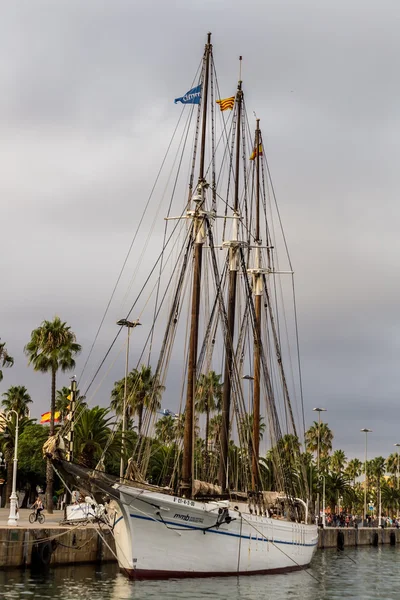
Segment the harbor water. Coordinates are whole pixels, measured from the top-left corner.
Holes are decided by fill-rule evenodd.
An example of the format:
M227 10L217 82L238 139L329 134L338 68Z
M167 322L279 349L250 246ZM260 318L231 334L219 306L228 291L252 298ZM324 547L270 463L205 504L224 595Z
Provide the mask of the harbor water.
M397 600L400 596L400 547L380 546L340 551L330 550L318 551L310 570L283 575L197 579L157 581L130 581L121 574L115 564L74 566L54 568L43 574L34 574L28 570L12 570L0 572L0 598L10 600L26 600L30 598L70 600L165 600L200 600L210 598L217 600L254 600L258 599L273 600L345 600Z

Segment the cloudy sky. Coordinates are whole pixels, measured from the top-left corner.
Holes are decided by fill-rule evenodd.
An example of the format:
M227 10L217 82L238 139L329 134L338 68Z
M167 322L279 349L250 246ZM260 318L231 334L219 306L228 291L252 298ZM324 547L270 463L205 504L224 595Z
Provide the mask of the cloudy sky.
M395 0L269 0L261 1L215 0L166 1L78 0L16 0L3 5L0 61L1 253L1 301L0 336L15 359L14 368L5 371L0 394L11 385L26 385L34 401L32 412L35 417L47 409L51 378L33 372L22 352L33 328L57 314L71 325L84 349L75 370L81 372L179 113L172 99L187 92L202 55L207 30L212 32L220 88L232 95L237 75L237 57L241 53L248 110L259 115L296 275L307 423L312 423L314 405L328 408L327 419L335 433L334 448L343 448L349 456L364 456L364 438L359 428L373 428L369 441L371 453L387 456L400 439L398 431L400 380L399 278L396 267L400 256L398 182L400 150L400 83L398 72L400 10ZM126 313L135 295L127 276L124 295L111 308L82 381L83 388L115 334L115 321ZM118 345L114 365L91 403L107 404L112 381L123 374L123 345ZM59 386L69 384L68 375L59 379Z

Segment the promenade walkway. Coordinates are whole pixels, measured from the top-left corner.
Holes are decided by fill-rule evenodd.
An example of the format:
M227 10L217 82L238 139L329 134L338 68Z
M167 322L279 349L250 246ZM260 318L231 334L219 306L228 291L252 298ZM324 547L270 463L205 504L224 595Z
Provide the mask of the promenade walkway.
M18 523L17 527L23 528L42 529L57 528L64 527L59 524L64 520L64 512L60 510L54 510L53 514L48 514L46 510L42 511L45 517L45 522L41 525L37 522L30 524L28 519L33 509L22 509L20 508L18 513L19 515ZM0 508L0 529L15 528L7 525L9 514L9 508ZM64 526L69 527L71 526Z

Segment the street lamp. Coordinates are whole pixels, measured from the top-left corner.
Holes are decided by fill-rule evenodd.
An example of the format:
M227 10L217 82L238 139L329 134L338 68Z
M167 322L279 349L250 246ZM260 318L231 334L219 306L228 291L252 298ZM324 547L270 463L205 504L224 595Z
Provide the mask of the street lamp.
M397 450L397 489L399 489L399 453ZM393 445L396 447L400 447L400 443L397 443Z
M123 410L122 429L121 450L120 473L120 479L123 480L124 476L124 456L125 442L126 420L127 396L127 383L128 373L129 353L129 349L130 333L131 329L141 325L138 319L134 321L129 321L126 319L121 319L116 323L121 327L127 327L128 331L127 342L126 354L125 377L124 389Z
M3 496L3 486L5 482L4 478L2 476L0 479L0 507L1 507ZM5 468L6 468L6 461L5 457L1 451L0 454L0 469Z
M368 433L372 432L372 430L365 428L364 428L360 430L360 431L366 434L365 437L365 463L364 472L365 476L364 487L364 527L365 525L367 509L367 439Z
M320 496L319 492L320 468L320 426L321 422L320 417L321 412L326 412L327 410L328 409L317 407L312 409L314 412L318 412L318 432L317 455L317 466L318 480L317 503L317 524L319 524L320 510Z
M18 452L18 444L19 422L19 416L16 410L10 409L7 414L7 420L11 421L13 416L9 413L15 413L16 417L15 439L14 448L13 470L12 483L12 493L10 497L10 511L8 521L8 525L15 526L17 525L17 509L18 499L16 491L17 471L17 466L18 460L17 456Z

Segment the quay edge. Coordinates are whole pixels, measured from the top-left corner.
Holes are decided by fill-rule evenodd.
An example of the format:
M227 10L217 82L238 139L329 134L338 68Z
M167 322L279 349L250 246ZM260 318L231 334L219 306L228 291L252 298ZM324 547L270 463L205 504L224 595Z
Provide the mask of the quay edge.
M78 528L55 527L47 528L40 528L8 527L0 528L0 569L19 568L34 566L40 567L92 563L116 562L114 539L110 532L102 529L100 536L95 526L83 526Z
M319 529L318 536L318 549L338 548L343 549L348 547L369 546L376 546L385 544L390 545L395 545L400 544L400 529L392 528L378 528L374 527L368 528L329 528Z

